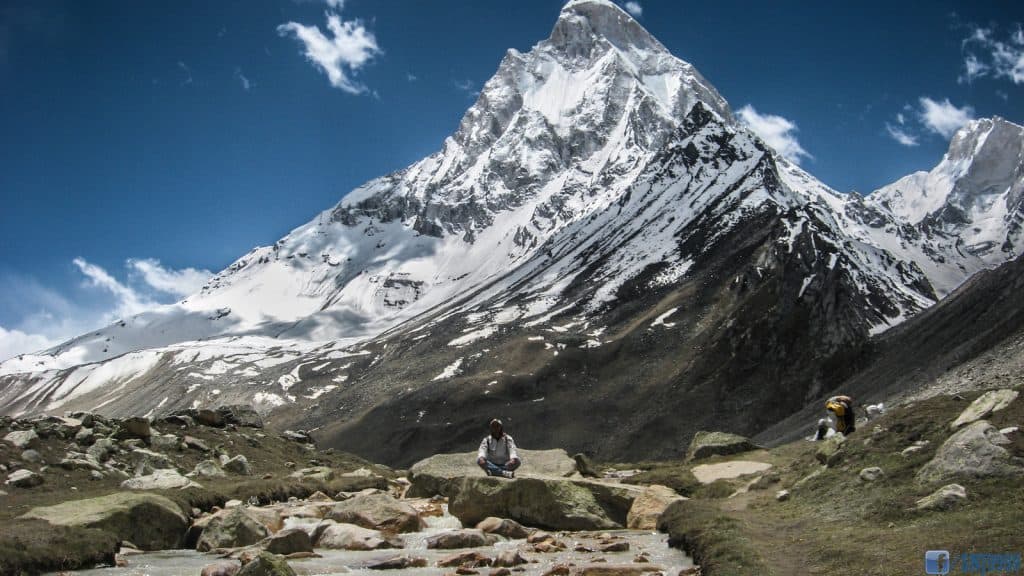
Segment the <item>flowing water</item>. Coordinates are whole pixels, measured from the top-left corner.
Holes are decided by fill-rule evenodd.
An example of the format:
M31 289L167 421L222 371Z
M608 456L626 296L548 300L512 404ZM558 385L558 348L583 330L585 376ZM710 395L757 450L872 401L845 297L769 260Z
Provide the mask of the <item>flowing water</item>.
M520 550L522 556L531 562L521 566L522 570L513 572L525 576L538 576L558 564L589 564L601 559L610 564L632 564L637 556L643 552L651 567L658 566L667 576L675 576L683 569L692 566L692 560L681 551L669 546L667 535L656 532L635 531L575 532L551 532L556 538L566 544L567 549L559 552L543 553L534 552L524 540L505 540L486 547L452 550L430 550L425 546L428 537L460 526L458 520L446 513L443 517L427 517L428 527L420 532L402 535L406 546L400 550L355 551L316 549L321 558L295 559L288 562L298 575L350 574L354 576L438 576L454 573L455 568L441 568L436 566L438 560L456 553L475 551L492 558L505 550ZM75 576L198 576L204 566L218 560L216 555L199 553L193 550L169 550L125 557L129 565L121 568L100 568L76 572ZM370 570L366 566L401 555L427 559L428 567L390 570ZM590 552L574 551L578 546L596 550L601 543L598 537L607 533L630 544L630 550L622 552ZM493 568L484 567L477 569L482 576L486 576Z

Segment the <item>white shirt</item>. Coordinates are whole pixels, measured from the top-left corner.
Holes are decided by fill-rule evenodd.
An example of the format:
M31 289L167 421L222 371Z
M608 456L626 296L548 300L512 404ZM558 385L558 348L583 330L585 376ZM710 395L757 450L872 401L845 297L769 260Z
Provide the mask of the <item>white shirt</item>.
M513 459L518 459L517 449L513 439L510 435L504 433L500 439L496 439L489 434L481 441L478 452L478 458L484 458L498 465L503 465Z

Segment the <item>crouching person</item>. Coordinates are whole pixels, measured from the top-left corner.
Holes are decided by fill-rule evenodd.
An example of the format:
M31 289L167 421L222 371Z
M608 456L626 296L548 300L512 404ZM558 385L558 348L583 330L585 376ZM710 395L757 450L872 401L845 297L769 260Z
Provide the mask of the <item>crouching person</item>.
M489 424L490 432L482 441L479 447L477 463L485 472L489 476L498 476L508 478L514 478L514 472L521 464L513 438L504 432L502 422L494 418Z

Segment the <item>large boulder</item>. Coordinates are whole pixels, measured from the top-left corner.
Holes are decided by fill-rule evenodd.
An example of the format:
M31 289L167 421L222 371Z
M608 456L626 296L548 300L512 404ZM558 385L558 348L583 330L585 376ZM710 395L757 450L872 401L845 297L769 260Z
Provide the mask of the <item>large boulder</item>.
M751 442L748 438L734 434L721 432L698 431L691 441L687 454L687 460L697 460L716 455L730 455L760 449L760 447Z
M316 528L316 546L320 548L352 550L372 550L403 547L403 542L399 538L384 535L381 531L366 528L352 524L326 521Z
M99 462L104 462L117 452L117 445L115 441L109 438L100 438L93 443L87 450L88 455Z
M4 440L20 450L39 447L40 439L34 429L21 431L13 431L4 436Z
M217 411L227 423L245 427L259 428L263 428L263 422L261 417L257 411L250 405L239 405L229 405L217 407Z
M642 489L632 486L617 484L607 484L594 481L565 479L519 478L512 480L490 477L468 477L461 480L452 490L448 509L465 525L474 525L491 516L512 519L525 525L556 530L600 530L621 528L634 499Z
M220 467L219 462L208 458L197 463L194 470L187 476L199 478L225 478L227 475L224 470Z
M270 535L269 529L243 507L235 507L217 514L210 518L203 529L198 541L196 549L203 552L221 548L233 548L255 544L259 542Z
M657 520L667 507L675 501L685 499L669 487L658 485L652 485L647 487L638 495L628 513L626 525L627 529L646 530L657 530Z
M182 475L178 471L171 469L158 469L151 474L128 479L122 482L121 487L133 490L152 490L183 489L193 487L201 487L199 484Z
M157 470L170 469L175 469L173 461L167 455L141 448L136 448L131 451L130 456L131 466L136 476L141 476L151 474Z
M188 525L188 519L177 504L168 498L157 494L123 492L96 498L68 501L57 505L34 508L21 517L45 520L53 525L99 529L116 535L120 541L127 540L144 550L155 550L181 548Z
M294 569L292 569L283 556L272 554L268 552L261 552L258 556L243 566L236 576L296 576Z
M1007 389L989 391L983 394L967 407L950 426L950 430L956 430L963 426L983 419L995 412L1004 409L1017 398L1018 394L1017 390Z
M387 494L359 494L347 500L333 505L324 518L341 523L353 524L375 530L383 530L393 533L413 532L421 530L426 525L415 508Z
M120 440L133 439L148 440L152 433L150 422L148 418L140 417L132 417L119 421L115 433L115 438Z
M409 469L411 484L408 497L430 497L438 494L450 497L450 487L465 477L481 477L485 474L476 464L477 453L473 452L453 454L438 454L417 462ZM521 468L515 472L518 478L558 478L578 476L576 461L562 449L542 450L520 450L517 451L523 463Z
M921 484L936 484L960 478L981 478L994 476L1009 477L1024 477L1024 461L1013 457L1002 446L1011 442L987 421L981 420L966 426L948 438L938 450L933 458L918 471L916 478Z

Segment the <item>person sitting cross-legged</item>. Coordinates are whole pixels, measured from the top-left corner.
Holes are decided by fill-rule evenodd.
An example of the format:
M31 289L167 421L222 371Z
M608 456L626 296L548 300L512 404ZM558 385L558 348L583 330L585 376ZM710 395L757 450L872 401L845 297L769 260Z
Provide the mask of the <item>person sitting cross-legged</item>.
M494 418L489 424L490 432L482 441L479 447L477 463L485 472L489 476L498 476L508 478L514 478L516 470L521 464L513 438L509 435L504 433L502 421Z

